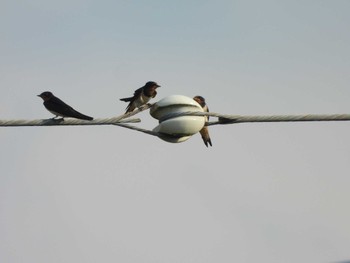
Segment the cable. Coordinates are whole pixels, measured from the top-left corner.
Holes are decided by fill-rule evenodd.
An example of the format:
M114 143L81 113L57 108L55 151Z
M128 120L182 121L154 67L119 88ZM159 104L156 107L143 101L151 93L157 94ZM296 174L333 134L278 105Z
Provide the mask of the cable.
M151 107L151 103L143 106L132 112L121 115L116 117L108 118L98 118L91 121L70 118L66 119L48 119L26 120L0 120L0 127L28 126L65 126L70 125L68 126L89 125L113 125L117 123L136 123L142 121L138 118L128 118L134 115Z
M319 114L299 115L280 115L260 116L228 115L210 112L182 112L178 113L172 113L168 114L159 120L160 123L173 118L185 116L206 116L217 117L219 121L207 122L206 126L231 124L257 122L299 122L322 121L350 121L350 114L341 114L323 115ZM142 121L137 118L128 118L134 115L150 108L153 104L147 104L133 111L116 117L108 118L100 118L90 121L75 119L64 119L28 120L0 120L0 127L27 126L40 126L85 125L114 125L134 130L162 138L169 137L167 138L177 137L169 134L160 133L126 124L127 123L136 123Z
M161 119L160 122L173 118L177 117L186 116L205 116L218 117L218 121L210 122L206 124L208 126L222 124L249 123L247 122L296 122L319 121L350 121L350 114L343 114L323 115L319 114L299 115L268 115L264 116L258 115L253 116L235 115L227 115L211 112L184 112L180 113L174 113L168 114Z

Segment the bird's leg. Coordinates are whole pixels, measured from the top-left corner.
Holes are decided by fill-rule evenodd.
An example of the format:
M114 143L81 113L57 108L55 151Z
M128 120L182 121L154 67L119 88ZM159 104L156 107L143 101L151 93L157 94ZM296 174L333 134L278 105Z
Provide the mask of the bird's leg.
M64 120L63 116L62 118L57 118L60 116L57 115L54 117L50 119L56 122L64 121Z

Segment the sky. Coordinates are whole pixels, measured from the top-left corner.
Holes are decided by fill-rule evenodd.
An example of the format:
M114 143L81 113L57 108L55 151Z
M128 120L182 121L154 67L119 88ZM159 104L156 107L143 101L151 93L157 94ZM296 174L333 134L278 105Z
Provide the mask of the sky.
M206 148L198 133L184 143L171 144L149 135L114 126L51 127L0 127L0 262L12 263L27 262L131 262L344 262L350 259L350 214L348 201L350 197L350 124L346 122L260 123L210 126L210 135L214 147ZM205 97L211 111L226 114L253 115L308 114L333 114L350 113L350 48L350 0L265 1L166 1L83 1L3 0L0 4L0 119L45 119L53 117L36 95L48 90L82 113L98 118L112 117L124 113L127 104L118 100L131 94L149 80L156 81L161 85L153 102L174 94ZM149 129L158 125L147 111L137 115L142 121L138 126Z

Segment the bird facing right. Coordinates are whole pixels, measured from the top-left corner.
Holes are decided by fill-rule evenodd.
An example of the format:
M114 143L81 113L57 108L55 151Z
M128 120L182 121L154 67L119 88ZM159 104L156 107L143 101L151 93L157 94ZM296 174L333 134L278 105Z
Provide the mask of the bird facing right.
M157 93L156 89L161 86L159 85L153 81L148 81L144 86L136 90L135 91L133 97L123 98L119 100L126 102L130 102L129 103L126 109L126 113L134 111L134 109L141 107L143 105L147 104L150 100L150 99L156 97Z
M211 147L212 146L211 137L210 139L209 133L208 126L204 126L200 131L200 133L202 137L204 143L208 148L208 143ZM202 107L205 112L209 112L208 105L207 107L206 102L204 98L204 97L196 95L193 99ZM205 119L206 123L209 119L209 116L205 116Z

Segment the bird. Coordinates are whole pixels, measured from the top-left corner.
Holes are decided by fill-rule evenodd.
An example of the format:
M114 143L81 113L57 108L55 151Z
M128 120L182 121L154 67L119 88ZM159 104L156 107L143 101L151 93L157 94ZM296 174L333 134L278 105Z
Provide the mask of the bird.
M85 120L93 120L93 117L88 116L81 113L77 111L55 96L54 96L52 92L48 91L44 91L46 92L42 92L40 95L36 95L42 98L44 102L43 103L46 109L56 116L55 117L51 119L54 119L60 116L64 119L64 117L70 117Z
M211 147L212 146L211 137L210 139L209 133L208 126L204 126L200 131L200 133L202 137L204 143L208 148L208 143ZM203 108L204 112L209 112L209 109L204 98L201 96L198 95L193 98L202 108ZM205 116L205 119L206 123L209 119L209 116Z
M148 81L144 86L136 90L135 91L133 96L131 97L125 98L121 98L120 100L125 102L129 102L128 107L127 105L125 114L126 113L134 111L135 108L138 108L146 104L150 101L150 99L156 97L157 93L156 89L160 87L156 82L152 81Z

